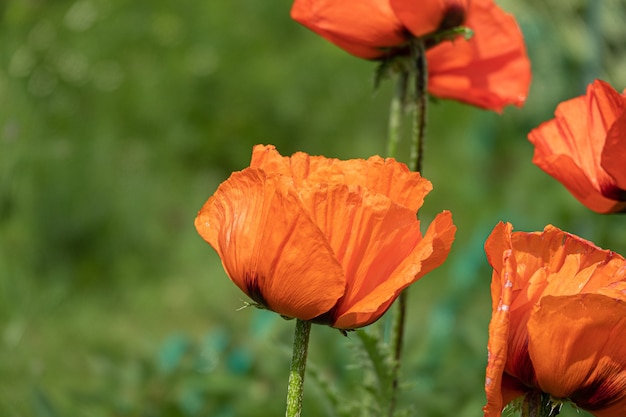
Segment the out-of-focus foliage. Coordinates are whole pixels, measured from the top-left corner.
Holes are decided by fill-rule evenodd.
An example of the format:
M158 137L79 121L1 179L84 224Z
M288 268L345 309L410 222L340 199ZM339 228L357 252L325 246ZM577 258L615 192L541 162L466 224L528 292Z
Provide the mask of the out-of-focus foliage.
M273 143L285 155L299 150L343 159L384 153L390 82L371 92L374 64L355 59L289 20L289 2L280 1L46 0L7 0L0 4L0 412L10 416L266 416L283 414L293 324L266 312L240 308L240 291L228 281L215 254L194 232L195 212L229 173L247 166L253 143ZM501 5L516 15L527 38L535 78L526 107L499 115L445 101L431 104L424 173L435 185L420 215L427 222L442 209L451 209L460 231L447 264L411 288L401 404L424 416L475 416L481 414L489 305L490 272L482 250L483 240L499 220L512 221L518 230L539 230L549 223L626 254L625 217L596 215L578 204L564 188L531 164L532 150L525 133L551 116L558 102L579 94L594 77L604 78L620 90L626 87L626 7L621 0L505 1ZM313 328L304 404L306 415L335 415L328 392L358 403L362 370L357 361L358 337L344 338L330 328Z

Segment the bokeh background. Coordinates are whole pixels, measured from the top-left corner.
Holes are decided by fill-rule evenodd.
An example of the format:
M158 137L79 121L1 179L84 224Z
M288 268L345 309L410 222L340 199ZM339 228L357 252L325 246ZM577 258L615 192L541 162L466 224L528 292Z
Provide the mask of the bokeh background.
M300 151L345 159L385 153L387 109L392 89L390 82L372 92L374 64L356 59L290 20L288 1L42 0L3 0L0 11L0 416L283 416L293 323L254 308L237 311L245 297L227 278L214 251L197 236L192 223L198 209L230 172L247 167L253 144L273 144L285 155ZM511 221L517 230L534 231L550 223L626 255L626 217L597 215L584 208L559 184L531 163L532 151L526 132L552 116L556 103L580 94L594 78L602 78L621 91L626 85L626 4L621 0L501 0L502 7L516 15L525 35L535 75L525 108L509 108L501 115L442 100L431 104L423 174L435 184L420 213L424 226L442 209L452 210L459 233L446 264L411 288L401 403L419 416L480 416L484 402L483 383L490 304L489 293L490 272L481 245L498 220ZM327 392L334 391L341 402L361 401L354 384L363 378L354 336L345 338L332 328L313 328L304 404L306 416L336 416ZM582 415L566 406L567 415Z

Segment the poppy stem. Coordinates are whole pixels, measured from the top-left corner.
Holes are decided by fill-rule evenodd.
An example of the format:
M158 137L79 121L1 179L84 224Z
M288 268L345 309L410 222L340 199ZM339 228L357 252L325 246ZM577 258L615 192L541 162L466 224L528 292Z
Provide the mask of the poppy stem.
M423 39L415 38L411 43L412 58L415 64L414 70L415 78L415 99L414 120L412 132L412 138L410 150L409 168L413 171L422 173L422 167L426 126L428 72L425 47ZM401 362L404 337L408 292L408 288L401 292L398 301L398 309L393 329L392 349L394 357L392 372L392 382L389 413L389 417L393 416L396 408L399 379L399 373Z
M392 98L390 107L388 131L387 153L387 157L392 158L396 158L397 152L397 146L400 140L401 132L401 122L405 105L408 80L408 73L405 71L401 71L398 75L398 82L394 96Z
M292 359L288 383L287 401L286 410L286 417L300 417L302 408L303 386L308 350L309 338L311 326L311 322L297 319L294 336L293 350Z
M407 288L401 292L397 302L398 307L392 331L393 332L392 349L393 354L392 373L392 382L389 409L388 416L391 417L394 415L397 403L397 396L399 384L399 375L402 353L402 349L404 338L404 333L406 313L407 297Z
M412 58L415 64L415 102L414 119L410 152L409 167L412 171L422 172L422 167L424 148L426 125L428 72L425 46L422 39L416 37L411 44Z

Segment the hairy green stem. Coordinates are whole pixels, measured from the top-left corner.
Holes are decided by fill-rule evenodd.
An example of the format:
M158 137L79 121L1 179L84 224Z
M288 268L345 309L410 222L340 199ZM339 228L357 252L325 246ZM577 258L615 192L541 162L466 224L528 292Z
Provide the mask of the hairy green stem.
M389 120L389 129L387 149L387 157L396 158L397 146L400 139L401 131L401 122L405 107L409 76L408 71L401 71L398 75L398 82L395 93L391 101ZM404 313L405 307L400 306L392 326L392 349L394 356L394 360L392 364L392 385L390 393L390 401L389 416L391 417L395 410L399 378L398 378L403 334L404 320ZM402 304L402 294L400 297L399 304Z
M427 105L427 100L428 72L425 47L423 40L418 38L413 41L411 50L413 59L415 63L415 104L414 119L410 155L409 166L410 170L422 173L422 167L426 127Z
M398 74L398 82L394 96L392 98L390 107L388 131L387 153L387 157L392 158L396 158L397 154L397 146L400 140L401 130L401 122L404 110L406 99L406 95L408 80L408 74L404 71Z
M413 39L410 58L414 61L415 89L415 104L409 162L409 168L413 171L422 173L422 166L426 126L427 96L428 72L424 43L422 39ZM396 317L392 331L393 333L392 346L394 358L392 373L393 377L392 382L390 403L388 416L392 417L395 413L399 383L399 374L401 362L404 339L406 315L408 292L408 288L401 292L397 302L398 306Z
M407 288L400 295L397 302L397 311L392 331L393 333L392 347L393 357L394 358L392 366L392 382L389 409L388 416L391 417L394 415L397 403L398 390L399 386L399 375L402 352L402 348L404 340L404 332L406 316Z
M292 359L288 383L287 401L286 412L286 417L301 417L304 378L308 349L309 338L311 326L310 322L297 319L294 336Z

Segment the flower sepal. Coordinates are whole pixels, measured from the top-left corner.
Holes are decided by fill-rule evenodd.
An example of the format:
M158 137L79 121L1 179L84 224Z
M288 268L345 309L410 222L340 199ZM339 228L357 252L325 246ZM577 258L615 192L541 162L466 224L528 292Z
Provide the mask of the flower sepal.
M235 311L241 311L250 307L253 307L258 309L267 310L267 308L261 304L256 302L250 302L245 300L241 300L243 304L242 306L237 308Z
M442 31L438 31L423 37L427 49L435 46L443 42L448 41L453 42L462 37L464 41L468 41L474 36L474 32L471 28L464 26L460 26Z
M564 401L555 398L548 394L537 391L531 391L524 396L521 405L521 417L553 417L559 414Z

